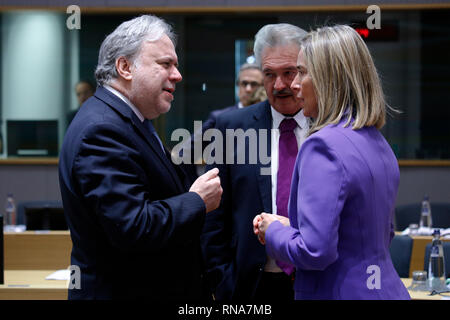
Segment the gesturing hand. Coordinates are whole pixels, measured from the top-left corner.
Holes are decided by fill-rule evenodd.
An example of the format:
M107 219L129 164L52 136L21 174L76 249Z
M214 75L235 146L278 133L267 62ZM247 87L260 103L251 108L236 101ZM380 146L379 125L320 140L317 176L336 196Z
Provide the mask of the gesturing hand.
M195 180L191 187L189 191L192 192L196 192L201 197L205 204L207 213L215 209L219 206L223 190L222 189L220 181L220 177L218 175L220 169L213 168Z

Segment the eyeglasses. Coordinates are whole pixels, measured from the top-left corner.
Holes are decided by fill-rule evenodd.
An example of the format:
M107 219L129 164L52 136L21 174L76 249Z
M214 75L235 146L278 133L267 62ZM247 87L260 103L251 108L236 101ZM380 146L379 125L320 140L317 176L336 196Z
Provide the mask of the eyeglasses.
M249 84L252 88L256 88L261 86L262 84L255 81L244 81L246 80L238 82L238 85L244 88L248 86Z

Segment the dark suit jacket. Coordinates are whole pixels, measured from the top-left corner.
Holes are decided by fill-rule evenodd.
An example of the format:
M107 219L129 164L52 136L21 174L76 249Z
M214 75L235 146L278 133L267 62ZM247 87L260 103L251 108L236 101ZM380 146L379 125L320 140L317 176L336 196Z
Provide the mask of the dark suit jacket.
M258 160L258 164L249 164L249 146L247 141L245 146L246 164L237 164L236 156L244 151L237 152L237 143L234 149L234 164L214 165L208 165L207 170L216 166L219 168L223 193L220 207L206 216L205 224L202 237L202 248L207 266L209 281L217 300L246 299L252 298L266 261L266 254L264 246L260 244L253 232L252 222L254 217L263 211L272 212L271 185L271 175L260 175L261 166L270 168L270 163L263 165ZM224 133L226 129L267 129L267 138L268 156L270 156L270 131L272 123L269 101L265 101L255 105L222 114L217 119L216 128Z
M215 127L217 120L217 119L221 114L238 109L238 103L234 105L230 106L220 109L212 111L209 115L207 120L203 123L202 128L203 133L208 129L213 128Z
M224 108L212 111L205 122L203 122L202 127L201 133L196 131L191 137L190 144L191 159L190 163L185 164L183 163L180 165L187 174L189 178L192 182L198 177L197 170L197 165L193 163L195 162L194 155L194 140L196 136L201 140L206 130L210 129L215 127L218 116L226 112L238 109L238 104L230 106ZM209 142L202 142L202 152ZM180 156L182 157L183 153L181 151ZM200 138L197 136L201 134Z
M70 110L68 113L66 118L67 122L67 125L68 127L74 118L79 109L75 109L77 110Z
M65 214L70 230L73 243L71 263L81 268L81 289L69 289L69 299L133 299L137 298L162 299L197 299L201 297L201 254L199 241L205 214L205 206L198 194L187 191L182 174L169 160L154 137L125 103L105 88L99 87L94 96L87 100L75 117L67 131L60 156L59 169L60 185Z

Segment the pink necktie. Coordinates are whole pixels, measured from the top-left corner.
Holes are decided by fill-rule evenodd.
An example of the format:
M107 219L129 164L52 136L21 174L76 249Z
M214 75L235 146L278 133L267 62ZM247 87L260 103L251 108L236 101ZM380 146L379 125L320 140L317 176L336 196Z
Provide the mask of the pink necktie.
M276 198L277 214L283 216L288 217L288 203L290 192L292 174L298 151L298 147L296 137L293 130L298 126L295 120L291 118L289 119L285 118L280 125L279 151L278 155L279 163L277 177L277 194ZM287 274L289 275L293 272L294 268L292 265L281 261L276 261L277 265Z

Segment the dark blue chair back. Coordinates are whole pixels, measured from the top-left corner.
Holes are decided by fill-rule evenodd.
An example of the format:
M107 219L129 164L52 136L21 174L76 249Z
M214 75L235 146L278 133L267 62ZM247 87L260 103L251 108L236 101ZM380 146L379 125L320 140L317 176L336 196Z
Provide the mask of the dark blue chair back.
M17 223L26 225L27 230L67 230L68 228L64 215L63 205L61 201L25 201L18 204L17 213L18 214Z
M409 276L410 262L412 253L413 239L406 235L395 235L391 243L390 250L391 258L394 266L397 272L401 278L408 278Z

